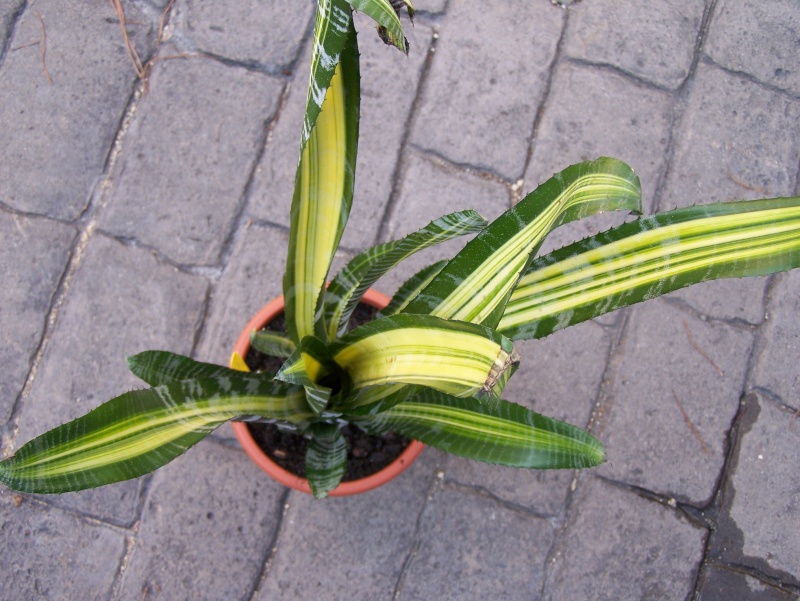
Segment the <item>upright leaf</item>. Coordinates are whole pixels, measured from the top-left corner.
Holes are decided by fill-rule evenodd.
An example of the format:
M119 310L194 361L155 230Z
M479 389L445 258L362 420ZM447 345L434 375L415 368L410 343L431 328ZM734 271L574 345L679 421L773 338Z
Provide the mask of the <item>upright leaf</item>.
M359 88L358 51L350 6L343 0L331 0L321 4L317 16L312 76L306 110L306 123L308 131L304 133L292 204L288 256L283 285L287 331L296 344L305 336L314 334L314 319L331 261L340 239L350 211L355 173L358 130ZM343 34L344 41L338 65L328 51L327 40L334 39L337 48ZM327 90L323 85L328 66L335 68Z
M404 313L430 314L449 319L456 319L495 327L500 317L503 304L546 234L559 225L600 212L612 210L639 211L641 201L639 179L627 165L614 159L602 158L595 161L574 165L554 176L497 219L466 245L419 294L403 309Z
M703 281L724 278L764 275L800 266L800 197L695 206L640 219L571 245L534 261L512 295L498 328L515 339L540 338L557 330L593 317Z
M405 281L396 292L388 306L379 312L379 316L390 316L401 312L413 298L417 296L447 264L447 260L441 260L424 268Z

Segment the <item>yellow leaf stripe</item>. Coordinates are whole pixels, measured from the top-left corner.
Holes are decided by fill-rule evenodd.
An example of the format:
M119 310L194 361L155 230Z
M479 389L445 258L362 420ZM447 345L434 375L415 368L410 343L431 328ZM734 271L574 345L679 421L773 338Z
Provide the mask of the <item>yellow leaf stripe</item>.
M651 298L689 284L719 277L738 277L771 273L787 262L779 257L800 252L800 207L789 207L709 217L661 227L636 234L542 267L523 276L512 296L498 327L502 332L548 316L559 316L566 322L571 319L570 312L585 304L600 303L597 315L623 305L625 294L637 288L648 288L642 298Z

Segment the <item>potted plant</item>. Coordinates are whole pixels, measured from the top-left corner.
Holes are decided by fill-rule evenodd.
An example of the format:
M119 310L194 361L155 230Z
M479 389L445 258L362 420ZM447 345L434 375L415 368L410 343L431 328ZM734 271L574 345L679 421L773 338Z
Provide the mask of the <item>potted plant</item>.
M351 207L358 131L359 103L358 48L352 17L353 7L376 19L382 38L404 50L407 46L396 9L412 10L408 1L366 0L319 0L311 74L292 208L288 258L283 282L286 334L267 334L258 344L285 359L277 372L243 372L160 351L149 351L129 358L130 369L152 387L117 396L86 415L37 437L0 464L0 481L19 491L53 493L92 487L146 474L175 458L225 421L264 420L295 431L310 440L305 465L311 491L320 498L337 488L344 472L347 452L341 428L346 422L373 434L392 431L455 454L492 463L531 468L585 468L604 461L603 445L586 432L502 399L503 387L521 363L512 340L539 338L576 323L691 284L717 278L762 275L795 268L800 262L800 197L697 206L638 219L541 257L535 256L545 236L559 225L604 211L640 212L641 198L638 178L628 166L609 157L574 165L555 175L490 224L470 210L446 215L402 239L376 246L355 256L335 277L328 273ZM383 274L416 251L465 234L476 234L454 258L426 267L402 285L376 319L348 331L348 319L368 289ZM233 366L241 367L241 355L234 355Z

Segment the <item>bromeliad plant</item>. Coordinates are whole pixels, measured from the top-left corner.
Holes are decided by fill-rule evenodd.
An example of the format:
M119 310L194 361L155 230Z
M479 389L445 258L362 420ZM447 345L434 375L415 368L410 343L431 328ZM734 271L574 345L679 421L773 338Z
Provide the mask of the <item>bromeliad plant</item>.
M83 489L143 475L172 460L227 420L260 420L279 423L310 438L306 472L315 496L323 497L339 484L345 469L346 447L339 426L350 422L369 432L394 431L452 453L487 462L530 468L582 468L603 462L603 446L586 432L501 399L504 386L520 362L511 340L539 338L576 323L695 283L718 278L765 275L800 265L800 197L695 206L640 219L535 259L544 237L559 225L604 211L640 211L639 179L626 164L607 158L575 165L554 176L489 225L472 210L446 215L403 239L376 246L356 256L326 285L330 266L350 211L355 173L359 111L359 57L351 10L360 9L378 22L381 36L405 51L407 47L396 8L404 6L414 15L407 0L320 0L316 19L314 52L292 208L288 260L283 281L287 335L263 334L253 344L287 359L278 373L245 373L154 350L129 358L130 370L153 387L121 394L82 417L35 438L0 464L0 481L20 491L51 493ZM477 234L453 259L433 264L406 281L376 320L347 332L348 319L367 289L393 266L421 249L465 234Z

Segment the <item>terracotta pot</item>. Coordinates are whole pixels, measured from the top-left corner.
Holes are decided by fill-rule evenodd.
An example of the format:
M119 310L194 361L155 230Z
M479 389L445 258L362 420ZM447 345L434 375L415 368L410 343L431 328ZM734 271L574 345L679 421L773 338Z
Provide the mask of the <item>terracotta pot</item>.
M235 434L248 456L265 472L278 482L296 490L311 494L308 481L286 470L273 461L256 443L246 423L234 422L232 424ZM328 494L332 496L344 496L362 493L383 485L398 476L414 461L424 448L422 443L414 440L392 464L366 478L342 483ZM236 342L234 350L244 359L250 347L250 332L261 329L284 310L284 300L282 295L268 303L249 321ZM363 298L363 302L379 309L385 307L390 300L386 295L369 289Z

